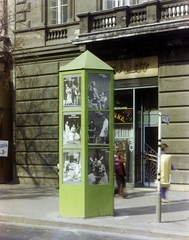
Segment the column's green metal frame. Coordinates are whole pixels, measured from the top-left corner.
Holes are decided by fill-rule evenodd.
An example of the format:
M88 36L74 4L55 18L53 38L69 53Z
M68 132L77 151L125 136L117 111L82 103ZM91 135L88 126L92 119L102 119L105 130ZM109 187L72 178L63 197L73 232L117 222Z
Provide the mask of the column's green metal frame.
M100 216L110 216L114 215L114 175L113 152L113 111L114 107L113 105L114 97L113 69L108 65L88 51L87 51L72 61L73 62L60 69L59 76L59 212L61 216L86 218ZM106 147L109 151L109 183L107 184L92 185L88 184L88 154L89 148L93 150L93 146L89 146L88 141L88 111L89 113L88 104L88 77L90 73L97 74L108 74L110 78L109 85L109 109L104 111L109 113L109 143ZM66 109L63 108L63 75L81 74L81 108L76 110ZM81 157L82 161L81 168L82 173L81 178L81 184L65 184L62 182L63 176L63 151L64 149L81 151ZM63 113L74 113L72 112L81 114L81 145L77 146L63 146ZM90 62L89 58L92 58L92 65L88 64L87 62ZM96 148L103 148L100 145ZM85 62L86 59L86 64L81 62L81 61Z

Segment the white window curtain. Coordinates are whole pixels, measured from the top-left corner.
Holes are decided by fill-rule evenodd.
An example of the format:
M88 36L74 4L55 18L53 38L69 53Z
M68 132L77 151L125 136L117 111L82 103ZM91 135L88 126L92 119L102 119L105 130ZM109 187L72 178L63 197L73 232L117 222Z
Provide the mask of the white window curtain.
M68 3L68 0L49 0L49 20L50 24L61 24L67 22Z
M134 5L142 3L144 0L103 0L103 10L104 10L116 7L130 5ZM147 1L149 0L146 0Z

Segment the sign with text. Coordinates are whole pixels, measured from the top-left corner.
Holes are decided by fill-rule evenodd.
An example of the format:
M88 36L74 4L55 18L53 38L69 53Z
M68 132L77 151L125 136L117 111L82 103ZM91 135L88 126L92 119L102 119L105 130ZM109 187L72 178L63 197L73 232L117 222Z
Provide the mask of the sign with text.
M168 126L169 124L169 115L162 114L162 122L167 124Z
M0 157L7 157L8 155L8 141L6 141L0 140Z
M132 123L133 121L133 109L114 109L114 123L122 123L120 124L127 123Z
M138 58L129 59L125 59L112 61L108 61L107 64L109 64L114 70L115 71L114 80L129 79L136 78L140 78L149 77L158 76L158 60L157 56L152 56L148 57Z

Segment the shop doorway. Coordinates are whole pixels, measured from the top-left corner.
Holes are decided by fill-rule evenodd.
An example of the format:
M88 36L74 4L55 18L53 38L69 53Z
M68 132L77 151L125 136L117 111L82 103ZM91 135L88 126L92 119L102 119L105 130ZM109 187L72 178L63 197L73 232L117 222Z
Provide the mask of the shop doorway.
M136 115L135 133L135 186L145 186L152 187L155 185L157 164L156 159L158 148L158 87L151 87L153 88L137 89L135 91L135 117Z
M147 153L155 156L157 151L158 123L158 87L151 87L147 88L118 89L113 93L115 93L114 119L114 147L119 153L123 155L126 162L127 180L127 187L152 186L154 181L154 173L156 173L156 162L151 160L146 160L146 156L145 153ZM153 171L153 174L150 172Z

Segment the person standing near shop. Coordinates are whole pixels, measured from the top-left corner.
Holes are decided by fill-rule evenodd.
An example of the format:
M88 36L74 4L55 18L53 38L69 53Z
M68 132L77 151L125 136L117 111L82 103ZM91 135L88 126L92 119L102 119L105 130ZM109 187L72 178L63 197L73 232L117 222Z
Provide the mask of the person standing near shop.
M160 188L161 194L161 200L163 203L167 203L170 201L166 199L166 197L167 187L162 187ZM166 152L168 148L168 144L164 143L162 144L161 145L161 154L166 154ZM171 170L176 170L176 169L173 165L172 163L171 165Z

